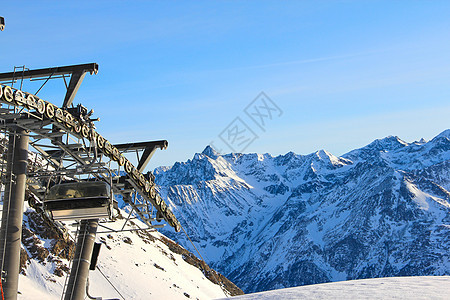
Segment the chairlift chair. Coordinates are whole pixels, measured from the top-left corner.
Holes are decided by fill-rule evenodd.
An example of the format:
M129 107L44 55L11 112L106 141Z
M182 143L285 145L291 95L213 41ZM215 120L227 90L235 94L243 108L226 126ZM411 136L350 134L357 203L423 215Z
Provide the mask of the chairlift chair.
M61 221L70 220L79 220L103 218L112 218L113 199L110 185L102 181L94 181L92 182L79 182L59 184L50 188L43 204L43 209L55 220Z

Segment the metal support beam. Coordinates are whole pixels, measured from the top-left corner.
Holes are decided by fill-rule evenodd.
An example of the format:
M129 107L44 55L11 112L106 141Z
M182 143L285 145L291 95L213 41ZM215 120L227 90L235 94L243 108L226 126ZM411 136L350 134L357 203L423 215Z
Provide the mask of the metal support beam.
M151 147L146 147L138 163L137 170L142 173L150 160L155 152L156 152L157 147L155 146Z
M64 300L81 300L85 299L86 294L86 286L89 273L90 262L92 255L95 238L98 226L98 219L92 219L90 220L82 220L77 240L76 248L68 284L65 293Z
M54 67L41 69L27 70L19 74L12 72L4 73L0 73L0 81L9 81L14 79L18 79L18 77L25 79L31 79L44 78L54 76L68 75L79 72L90 72L90 74L98 74L98 64L94 63L90 63L88 64L72 65L68 66Z
M69 84L62 107L67 107L71 105L76 94L87 72L91 74L98 74L98 64L94 63L88 63L90 64L85 64L65 66L30 70L25 70L22 72L16 72L0 73L0 82L13 81L17 79L50 79L59 76L71 75L71 78Z
M28 153L29 137L26 130L19 128L12 128L9 135L9 141L7 157L7 166L6 183L3 204L2 221L0 235L0 264L2 267L3 280L2 281L5 298L7 300L13 300L17 299L19 274L20 270L20 256L24 198L25 200L26 177Z
M158 141L138 142L129 143L121 144L116 144L114 145L119 151L124 152L138 150L142 150L148 147L156 147L162 150L166 149L168 146L168 141L166 140L160 140Z
M62 107L66 108L72 105L75 96L86 74L86 71L81 71L77 72L74 72L71 77L69 84Z
M159 140L161 141L139 142L134 143L118 144L114 145L118 150L124 152L138 150L144 150L144 151L140 158L137 167L138 172L143 172L145 168L154 154L158 148L162 150L166 149L168 146L167 140Z
M140 158L138 163L137 168L139 172L143 172L148 163L157 149L165 150L168 146L168 140L158 140L160 141L139 142L120 144L113 145L120 151L125 153L127 152L139 150L144 150L144 151ZM48 150L47 154L53 157L54 156L61 155L63 154L62 150ZM79 151L84 151L82 147L72 149L74 155Z

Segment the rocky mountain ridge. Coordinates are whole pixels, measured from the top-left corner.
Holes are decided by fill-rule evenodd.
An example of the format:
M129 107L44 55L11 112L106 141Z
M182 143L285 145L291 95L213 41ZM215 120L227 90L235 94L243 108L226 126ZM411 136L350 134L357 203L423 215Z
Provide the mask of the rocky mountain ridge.
M366 146L338 157L324 150L306 155L299 155L292 152L274 157L269 154L247 154L235 153L220 155L209 146L186 162L155 170L156 181L160 186L160 192L170 203L177 217L197 244L208 263L228 277L246 292L253 292L309 284L350 279L414 275L448 275L450 271L449 249L450 241L450 130L446 130L431 140L408 143L394 136L379 139ZM166 233L172 238L189 247L183 237Z

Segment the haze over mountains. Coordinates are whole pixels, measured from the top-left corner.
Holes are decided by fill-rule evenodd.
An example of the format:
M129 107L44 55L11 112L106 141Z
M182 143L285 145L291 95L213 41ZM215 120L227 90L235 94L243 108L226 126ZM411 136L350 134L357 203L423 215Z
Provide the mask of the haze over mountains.
M450 263L448 251L450 243L450 130L446 130L428 142L424 140L408 143L395 136L379 139L366 146L338 157L324 150L307 155L299 155L292 152L274 157L269 154L245 154L235 153L220 155L209 146L186 162L175 163L172 167L162 167L155 170L156 180L162 194L174 208L174 212L199 248L207 262L247 292L254 292L301 285L362 278L450 274ZM189 248L186 237L162 230L169 236Z

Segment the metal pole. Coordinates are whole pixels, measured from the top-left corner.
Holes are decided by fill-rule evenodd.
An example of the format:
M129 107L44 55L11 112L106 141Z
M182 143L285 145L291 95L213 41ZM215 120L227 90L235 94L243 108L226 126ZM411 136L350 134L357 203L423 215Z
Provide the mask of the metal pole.
M7 156L7 165L6 182L4 196L2 218L0 237L0 263L3 273L3 287L4 295L6 300L13 300L17 299L18 289L18 283L20 268L20 257L24 199L25 199L26 178L29 138L26 130L19 128L13 128L9 134L9 140Z
M89 271L90 262L92 254L95 237L98 225L98 219L93 219L89 220L82 220L77 240L76 248L68 284L67 287L64 300L83 300L85 297L86 287Z

